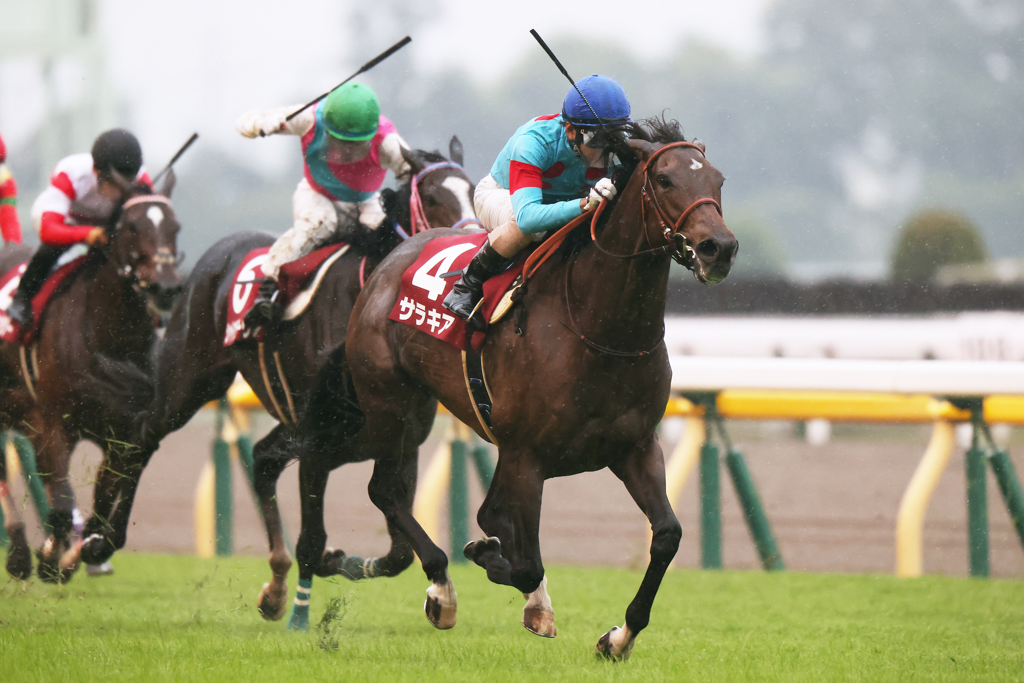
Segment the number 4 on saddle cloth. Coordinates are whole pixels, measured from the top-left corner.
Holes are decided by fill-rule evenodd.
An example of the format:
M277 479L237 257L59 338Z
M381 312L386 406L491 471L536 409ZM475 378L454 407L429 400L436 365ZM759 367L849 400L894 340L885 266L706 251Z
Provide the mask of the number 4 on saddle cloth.
M6 311L17 289L28 262L21 263L0 277L0 339L9 343L30 346L38 335L48 304L68 279L86 260L88 256L81 256L52 272L32 300L32 308L35 313L32 327L27 330L20 330L20 324L9 317Z
M284 309L284 321L297 319L307 308L326 273L336 260L348 251L349 245L345 243L337 243L314 251L281 267L278 276L278 286L280 301ZM235 274L234 282L229 295L226 330L223 345L228 348L241 339L262 339L263 327L254 332L245 328L244 319L256 300L260 282L265 277L262 268L271 247L263 247L251 251L246 254Z
M479 232L434 239L427 244L416 261L403 274L399 298L388 319L408 325L466 351L470 344L478 353L486 336L486 332L474 332L470 341L466 322L443 307L442 302L457 280L456 275L445 278L439 276L455 271L462 272L487 238L487 233ZM510 268L485 282L482 310L484 320L490 320L506 292L523 270L526 255L515 261Z

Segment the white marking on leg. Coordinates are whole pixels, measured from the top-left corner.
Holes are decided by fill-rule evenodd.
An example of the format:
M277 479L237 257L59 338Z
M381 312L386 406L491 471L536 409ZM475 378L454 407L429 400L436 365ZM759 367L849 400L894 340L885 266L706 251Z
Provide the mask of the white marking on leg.
M159 206L153 205L148 208L146 214L147 218L151 221L154 227L158 229L164 218L164 214L162 210Z
M461 220L470 219L476 217L471 196L472 187L468 181L462 178L455 176L450 176L442 182L442 186L449 190L452 194L458 198L462 210Z
M690 168L692 170L698 170L702 168L703 164L698 161L697 159L693 159L691 163Z
M525 608L536 608L553 612L552 604L547 589L547 579L545 575L537 589L532 593L528 594L524 593L524 598L528 599Z

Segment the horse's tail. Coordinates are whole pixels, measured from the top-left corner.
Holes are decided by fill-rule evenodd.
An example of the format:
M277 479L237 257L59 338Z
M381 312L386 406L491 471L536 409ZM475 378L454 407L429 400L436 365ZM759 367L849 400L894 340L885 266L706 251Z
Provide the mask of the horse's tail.
M314 384L307 394L304 410L291 439L286 440L282 447L287 450L288 459L301 457L306 453L313 453L339 446L362 429L365 424L365 417L359 406L345 356L345 348L342 344L330 353L326 363L318 373Z

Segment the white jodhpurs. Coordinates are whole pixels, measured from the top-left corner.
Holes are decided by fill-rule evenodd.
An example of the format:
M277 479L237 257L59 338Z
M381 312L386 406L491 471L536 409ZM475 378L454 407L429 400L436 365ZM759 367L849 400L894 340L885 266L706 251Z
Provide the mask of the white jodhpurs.
M523 234L517 226L509 190L501 187L489 174L477 185L474 195L474 204L477 214L485 229L490 233L489 242L498 253L507 258L511 258L533 241L542 241L548 233L544 232L529 235Z
M276 240L262 269L267 276L277 279L280 267L313 251L331 237L337 228L339 214L350 215L358 210L360 223L369 229L377 229L385 218L378 193L359 203L333 201L313 189L304 177L299 183L293 195L293 226Z

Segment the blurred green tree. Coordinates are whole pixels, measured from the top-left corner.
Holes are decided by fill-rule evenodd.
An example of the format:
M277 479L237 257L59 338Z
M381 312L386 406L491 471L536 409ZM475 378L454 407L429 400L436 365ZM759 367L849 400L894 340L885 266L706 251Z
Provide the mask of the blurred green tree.
M892 257L891 274L894 280L925 282L932 280L942 266L981 263L987 260L986 248L977 227L966 215L958 211L935 209L926 209L912 216L900 231Z

